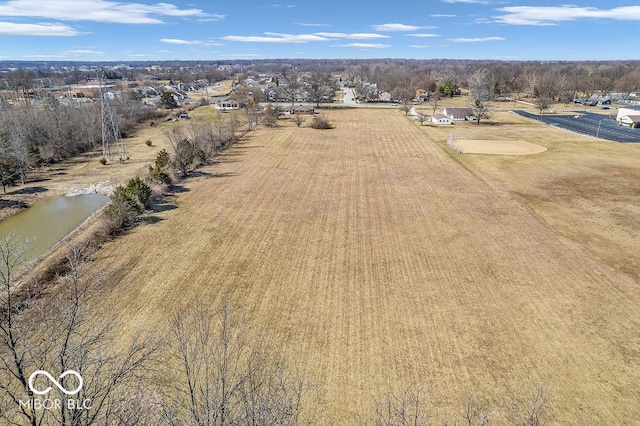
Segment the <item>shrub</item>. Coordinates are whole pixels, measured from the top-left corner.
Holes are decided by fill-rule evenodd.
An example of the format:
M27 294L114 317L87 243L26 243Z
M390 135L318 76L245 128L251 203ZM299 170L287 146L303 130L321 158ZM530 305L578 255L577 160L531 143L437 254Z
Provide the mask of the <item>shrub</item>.
M161 168L165 167L169 164L170 158L170 156L168 152L164 149L163 149L156 155L155 165L157 168Z
M301 127L302 124L306 121L305 117L299 114L295 114L297 115L294 115L293 121L296 125L297 127Z
M107 164L107 161L103 156L99 161L102 166L103 164L103 166Z
M180 172L181 177L187 177L189 170L197 156L198 152L197 147L192 142L185 138L180 140L174 145L175 153L171 161L171 165Z
M171 185L172 181L171 177L168 172L163 169L151 166L149 166L149 176L152 181L160 183L169 186Z
M169 174L164 168L169 164L170 158L168 152L163 148L157 155L153 166L149 166L149 176L152 181L160 183L164 185L170 186L172 182L171 176Z
M138 215L144 212L145 208L149 205L152 194L151 188L138 177L129 180L125 186L117 187L111 197L111 201L106 210L107 230L108 234L113 234L132 225Z
M262 114L263 114L262 120L263 124L267 127L276 127L278 118L280 114L279 110L270 104L268 104Z
M152 141L150 140L146 140L145 143L147 146L151 147L152 145Z
M329 129L333 128L333 127L325 116L315 116L312 121L310 125L310 127L314 128L315 129Z
M124 188L125 188L125 194L133 201L138 204L138 213L142 213L145 207L148 207L152 192L150 187L146 184L145 184L143 180L138 177L129 180Z
M139 212L139 204L130 198L126 191L125 187L118 187L111 196L111 201L107 207L105 212L105 216L107 221L107 231L109 234L113 234L120 230L132 225Z

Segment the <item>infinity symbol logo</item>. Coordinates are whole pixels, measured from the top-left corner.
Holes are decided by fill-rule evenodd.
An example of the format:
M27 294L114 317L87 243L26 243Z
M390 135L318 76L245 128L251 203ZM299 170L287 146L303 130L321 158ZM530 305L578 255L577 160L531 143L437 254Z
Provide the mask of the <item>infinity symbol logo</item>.
M46 371L42 370L37 370L32 373L29 378L28 383L29 387L34 394L40 395L44 395L50 392L52 388L51 386L47 387L46 389L41 391L34 388L34 381L37 376L41 374L45 376L61 391L67 395L74 395L78 393L82 388L83 384L83 380L80 374L73 370L68 370L62 373L59 377L60 380L69 375L72 375L76 377L79 383L77 388L70 391L66 389L52 376Z

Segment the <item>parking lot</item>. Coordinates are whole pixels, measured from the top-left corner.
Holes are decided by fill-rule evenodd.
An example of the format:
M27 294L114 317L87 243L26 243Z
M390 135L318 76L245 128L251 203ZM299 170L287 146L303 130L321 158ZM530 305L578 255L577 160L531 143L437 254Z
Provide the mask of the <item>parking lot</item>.
M575 115L537 115L521 110L512 111L524 117L540 121L549 125L555 126L579 133L612 141L630 143L640 143L640 129L632 129L620 126L610 117L593 113L588 113L576 111Z

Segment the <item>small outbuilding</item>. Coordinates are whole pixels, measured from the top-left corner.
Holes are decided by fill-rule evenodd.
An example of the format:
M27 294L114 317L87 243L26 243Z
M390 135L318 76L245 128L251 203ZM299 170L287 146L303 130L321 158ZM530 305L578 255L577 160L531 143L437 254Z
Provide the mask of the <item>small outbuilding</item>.
M453 107L451 108L444 108L443 114L449 118L453 121L469 121L473 113L471 108L465 108Z
M306 106L300 105L298 106L293 106L290 110L292 115L293 114L304 114L313 115L315 112L315 108L312 106Z
M442 114L435 114L431 116L431 119L432 123L439 125L448 125L453 124L452 120L448 117Z
M636 128L640 128L640 110L636 109L628 108L619 108L617 115L616 120L618 124L627 127Z
M628 115L621 117L619 120L619 124L626 127L635 128L640 128L640 115Z

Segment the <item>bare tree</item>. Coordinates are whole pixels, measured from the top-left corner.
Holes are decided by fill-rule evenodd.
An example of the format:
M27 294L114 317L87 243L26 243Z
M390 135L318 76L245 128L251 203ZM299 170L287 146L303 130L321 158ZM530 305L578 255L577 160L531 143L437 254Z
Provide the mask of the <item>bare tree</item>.
M400 104L399 109L407 115L408 115L411 110L413 106L409 103L408 102L404 102Z
M9 234L0 243L0 276L2 288L2 297L0 301L2 305L2 317L0 317L0 352L2 360L0 367L0 388L4 392L0 397L0 417L9 423L15 424L19 421L35 426L42 422L35 412L24 407L20 404L26 390L26 398L31 401L35 394L28 388L29 366L30 347L26 330L23 324L18 320L23 301L14 295L18 276L24 263L24 256L27 250L27 244L19 242L13 234Z
M479 99L488 100L492 99L493 90L492 85L492 75L486 68L482 68L474 73L468 80L469 90L472 95L475 99Z
M376 400L374 404L374 415L372 419L365 419L364 423L361 418L359 423L368 424L373 424L377 426L426 426L433 416L429 402L429 398L427 393L417 386L410 386L398 393L388 392L384 394L380 400Z
M297 127L301 127L301 126L306 120L304 116L300 114L295 114L293 120Z
M528 71L525 77L525 89L529 96L533 98L536 94L536 89L539 83L540 77L537 72Z
M266 424L289 424L293 425L312 424L318 417L319 400L315 389L304 375L289 372L279 363L270 357L260 338L249 333L243 318L234 314L226 303L214 314L199 303L194 303L182 309L171 321L169 333L169 353L174 365L179 366L167 373L172 379L165 389L163 409L167 423L189 425Z
M270 103L269 103L262 113L262 122L265 126L270 127L276 127L278 119L280 115L280 111Z
M440 98L440 94L437 92L435 92L430 95L429 100L432 110L432 115L436 113L439 106Z
M294 105L295 99L296 94L300 91L301 85L298 73L295 70L291 69L282 73L283 76L286 83L283 83L278 86L279 92L281 92L286 99L290 101L292 107Z
M493 108L491 104L488 100L483 97L476 94L471 94L470 106L471 108L473 120L478 124L480 124L481 120L487 120L492 118L493 114Z
M318 72L314 72L309 79L309 93L312 101L316 103L317 108L323 100L328 99L330 100L335 90L335 87L330 75Z
M556 75L546 74L538 78L537 85L534 89L534 93L536 97L535 103L539 110L540 114L549 107L558 94L558 79Z
M420 123L422 125L430 118L426 115L421 113L419 113L416 118Z
M465 399L463 410L460 417L462 418L462 425L469 426L486 426L490 424L491 416L495 408L490 404L481 402L477 399L476 395L472 393L468 393Z
M182 177L186 177L191 169L197 154L197 148L195 142L185 135L184 129L180 127L173 127L169 130L164 132L173 149L174 153L170 163L179 171Z
M249 105L244 107L245 115L246 116L248 129L251 130L257 126L260 122L261 112L257 103Z
M99 322L94 321L96 313L89 302L98 294L96 282L83 278L82 267L84 263L83 248L71 247L66 260L67 272L54 283L48 295L33 299L14 278L24 249L11 238L6 238L0 244L0 256L6 269L2 272L3 288L2 306L3 314L0 323L0 353L3 361L0 365L0 387L4 391L0 396L0 418L7 422L37 425L72 425L109 424L126 411L136 410L139 418L146 417L141 411L131 407L127 396L141 385L136 379L144 372L158 346L150 340L114 345L116 320L102 315ZM55 389L43 376L60 380ZM68 390L73 390L73 397L68 396ZM42 285L38 281L31 286Z
M548 411L550 400L550 395L545 383L541 383L533 386L525 386L523 390L515 391L507 387L507 405L510 423L515 425L532 426L541 426L547 424Z

